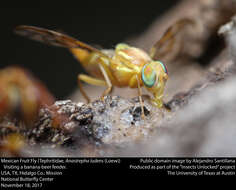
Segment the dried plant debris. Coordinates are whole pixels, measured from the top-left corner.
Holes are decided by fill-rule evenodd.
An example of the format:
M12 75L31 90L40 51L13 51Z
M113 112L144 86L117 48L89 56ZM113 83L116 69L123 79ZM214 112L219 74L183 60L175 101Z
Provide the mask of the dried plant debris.
M149 118L153 117L153 113L157 117L162 118L164 114L159 109L153 110L149 103L145 102L144 101L146 118L145 120L141 120L141 110L139 102L137 102L137 99L127 100L117 96L105 96L104 101L98 100L93 102L89 104L77 104L70 101L59 101L55 103L52 107L57 106L57 113L59 118L63 117L62 122L60 120L59 125L53 127L62 131L66 134L73 134L74 138L81 135L99 144L104 144L102 143L111 144L120 144L124 142L128 142L139 138L145 134L148 134L150 130L147 124ZM53 125L50 122L49 126ZM51 122L54 120L52 118Z
M148 139L156 128L161 125L161 123L172 114L166 109L159 109L151 105L148 98L144 96L144 109L145 119L142 119L141 114L141 108L138 97L129 100L116 96L105 96L104 101L100 100L97 100L89 104L75 103L69 100L60 101L56 101L53 105L42 108L39 113L39 118L32 129L28 129L27 133L22 131L23 127L18 130L18 132L22 132L28 144L29 145L44 148L61 148L65 151L69 151L71 155L90 155L101 156L101 154L106 154L116 147L117 148L125 147L127 144L142 141L140 140Z

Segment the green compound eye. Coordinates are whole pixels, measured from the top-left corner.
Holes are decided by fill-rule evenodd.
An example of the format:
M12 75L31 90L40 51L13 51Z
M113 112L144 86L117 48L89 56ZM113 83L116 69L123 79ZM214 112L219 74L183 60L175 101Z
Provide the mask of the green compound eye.
M168 74L168 71L166 67L162 62L158 61L158 63L160 63L165 73Z
M151 66L150 64L147 64L143 66L141 76L143 83L144 81L145 86L149 87L149 88L153 86L155 84L156 80L156 74L154 70Z

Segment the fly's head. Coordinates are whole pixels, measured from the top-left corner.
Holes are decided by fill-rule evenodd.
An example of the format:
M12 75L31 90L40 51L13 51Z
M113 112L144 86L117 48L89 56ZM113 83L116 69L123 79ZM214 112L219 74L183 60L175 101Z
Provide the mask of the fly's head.
M142 67L141 76L142 81L147 90L152 93L154 97L153 102L156 106L161 107L162 107L162 101L165 85L168 78L168 72L166 67L162 62L158 61L151 61L150 63L146 64Z

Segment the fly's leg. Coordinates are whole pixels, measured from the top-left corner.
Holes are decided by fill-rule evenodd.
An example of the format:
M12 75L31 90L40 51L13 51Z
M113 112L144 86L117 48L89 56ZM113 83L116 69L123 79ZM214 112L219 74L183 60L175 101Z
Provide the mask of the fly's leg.
M92 85L99 86L106 86L106 82L103 80L91 77L87 75L83 74L79 74L78 77L78 84L81 92L84 97L87 101L89 104L90 100L90 99L87 94L83 88L82 83L82 81Z
M99 67L104 77L106 84L107 88L103 93L101 97L101 100L104 100L104 96L109 95L107 94L111 93L112 89L112 84L110 80L106 71L102 65L103 64L99 64Z
M143 102L142 99L142 93L140 85L140 82L138 78L138 75L136 75L136 78L138 86L138 90L139 100L140 101L142 116L141 114L142 119L145 119L144 108Z
M103 76L106 83L107 88L103 93L101 96L101 100L104 100L104 96L105 96L112 92L112 89L113 85L112 85L115 81L115 80L111 72L109 67L110 61L107 59L103 57L100 57L98 64L100 70Z
M104 96L105 96L110 93L111 93L112 89L112 85L111 80L114 80L113 77L110 72L108 67L107 62L108 60L101 57L98 62L98 66L104 78L105 79L100 79L96 78L86 75L82 74L78 75L78 82L80 90L82 94L87 101L88 102L90 102L90 99L85 91L84 90L81 81L85 82L92 85L99 86L107 86L107 88L103 93L101 96L101 99L104 100Z

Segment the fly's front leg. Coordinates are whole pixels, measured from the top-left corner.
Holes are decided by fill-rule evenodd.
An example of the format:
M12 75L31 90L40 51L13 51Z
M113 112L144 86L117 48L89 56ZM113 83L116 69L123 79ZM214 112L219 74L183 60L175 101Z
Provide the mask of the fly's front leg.
M140 85L140 82L138 78L138 75L136 75L136 78L138 86L138 90L139 100L140 101L142 116L141 114L142 119L145 119L144 108L143 102L142 99L142 93Z
M94 78L84 74L79 74L78 77L78 84L81 92L84 97L87 101L89 104L90 100L90 99L87 94L84 90L82 85L82 81L92 85L99 86L106 86L106 82L100 79Z

